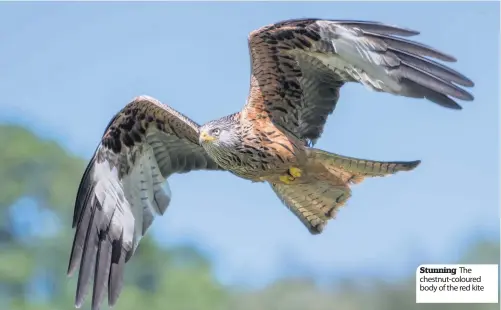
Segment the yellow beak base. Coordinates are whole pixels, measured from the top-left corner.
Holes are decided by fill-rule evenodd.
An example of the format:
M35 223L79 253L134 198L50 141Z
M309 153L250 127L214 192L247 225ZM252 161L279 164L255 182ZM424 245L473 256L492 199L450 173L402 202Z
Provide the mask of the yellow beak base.
M202 132L201 135L201 140L204 142L211 142L215 140L215 137L209 135L205 132Z

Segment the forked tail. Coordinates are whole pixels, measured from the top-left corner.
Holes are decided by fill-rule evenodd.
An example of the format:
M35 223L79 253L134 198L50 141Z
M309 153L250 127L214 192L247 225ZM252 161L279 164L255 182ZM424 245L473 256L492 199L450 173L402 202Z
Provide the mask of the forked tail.
M312 148L307 149L308 160L306 169L309 176L308 182L288 185L279 183L270 183L271 187L283 203L296 215L312 234L320 234L329 220L335 217L338 209L344 205L351 196L350 184L360 183L365 177L385 176L401 171L410 171L417 167L421 161L402 162L398 161L388 162L367 160L343 156Z

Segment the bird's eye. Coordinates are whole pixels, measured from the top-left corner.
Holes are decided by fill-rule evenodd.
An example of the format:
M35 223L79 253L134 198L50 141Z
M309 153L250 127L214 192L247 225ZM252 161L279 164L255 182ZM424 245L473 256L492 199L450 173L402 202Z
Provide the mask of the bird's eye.
M220 129L217 128L212 130L212 135L219 135L220 133Z

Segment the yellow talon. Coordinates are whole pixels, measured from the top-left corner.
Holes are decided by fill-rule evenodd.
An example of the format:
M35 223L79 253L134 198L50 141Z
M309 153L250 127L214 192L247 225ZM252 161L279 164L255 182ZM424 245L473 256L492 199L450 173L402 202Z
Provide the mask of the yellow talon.
M289 170L289 172L294 178L298 178L301 177L302 173L301 169L295 167L291 167Z
M283 175L279 177L280 181L281 181L286 184L290 184L294 179L294 178L288 175Z
M286 184L290 184L297 178L301 177L302 173L301 169L295 167L291 167L288 171L288 174L284 175L283 175L279 177L280 181Z

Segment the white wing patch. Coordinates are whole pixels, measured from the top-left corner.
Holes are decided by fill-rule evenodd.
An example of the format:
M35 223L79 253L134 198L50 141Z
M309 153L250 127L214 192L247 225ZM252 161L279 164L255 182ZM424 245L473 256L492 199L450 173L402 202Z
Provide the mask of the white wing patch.
M336 54L308 53L320 60L337 74L342 77L348 76L367 87L369 90L384 91L392 93L397 93L401 91L401 87L396 80L389 75L387 69L381 65L390 66L398 65L397 58L393 64L392 58L385 57L374 51L379 49L383 50L384 46L377 47L377 43L364 39L361 35L357 35L356 29L349 29L336 24L335 29L335 34L325 29L332 29L332 25L327 21L317 21L320 27L320 35L327 41L331 43Z
M93 168L92 178L95 183L95 195L103 209L107 222L111 222L110 231L114 236L119 236L123 232L123 241L124 247L129 251L132 247L132 240L135 222L133 214L131 212L132 208L127 199L124 199L124 190L120 181L119 180L117 171L115 168L111 168L107 160L100 163L96 162Z
M124 176L122 182L125 192L125 196L130 205L130 213L134 220L134 225L127 234L131 239L134 252L140 240L153 221L155 217L164 213L171 200L171 195L168 183L164 186L167 190L166 192L162 186L165 181L161 174L152 149L151 147L145 145L145 149L140 157L127 175ZM130 239L125 239L125 230L124 233L124 241Z
M171 200L171 192L168 184L161 174L151 147L147 148L128 173L120 182L116 168L111 168L107 160L94 165L92 177L95 183L95 193L106 217L105 221L110 222L110 232L114 235L120 235L123 230L123 244L126 249L134 252L140 240L153 221L155 217L164 213Z

